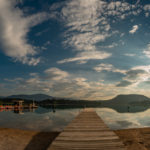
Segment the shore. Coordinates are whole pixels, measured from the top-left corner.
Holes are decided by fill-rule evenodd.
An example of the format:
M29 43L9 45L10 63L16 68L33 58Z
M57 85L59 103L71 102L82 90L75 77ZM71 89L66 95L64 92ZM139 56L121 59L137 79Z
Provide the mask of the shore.
M138 128L134 129L130 129L118 130L114 131L120 138L123 142L127 149L128 150L150 150L150 128Z
M29 131L17 129L4 128L0 128L0 150L42 150L46 150L50 145L55 138L56 137L58 136L59 132L43 132ZM131 129L117 130L113 131L118 135L125 145L127 149L128 150L150 150L150 128L140 128L136 129Z
M4 128L0 128L0 150L46 150L54 139L56 138L59 133L60 132L43 132L29 131L17 129Z

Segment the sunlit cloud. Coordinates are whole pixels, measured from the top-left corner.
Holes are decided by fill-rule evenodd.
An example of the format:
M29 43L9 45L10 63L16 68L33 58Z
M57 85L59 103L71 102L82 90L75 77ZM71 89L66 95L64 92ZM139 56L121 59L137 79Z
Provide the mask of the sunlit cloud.
M136 87L141 83L144 81L147 81L150 77L150 67L149 65L147 66L137 66L132 68L128 70L126 70L125 75L126 76L122 78L124 79L118 83L117 86L121 86L123 87L132 85L130 86L132 87Z
M132 68L129 70L121 70L114 68L114 73L120 73L124 74L124 76L120 82L116 82L116 84L107 83L107 85L103 80L97 81L90 81L86 78L83 76L79 75L75 75L73 74L58 68L51 68L47 69L43 72L39 73L31 73L29 77L25 79L24 78L4 79L7 80L7 84L4 84L4 86L10 86L11 84L11 89L10 93L17 90L17 94L21 94L23 90L26 93L34 93L43 92L43 93L58 97L72 98L79 99L86 99L93 100L108 99L118 94L123 94L138 93L145 94L148 89L143 91L137 88L138 84L143 83L141 82L146 81L150 78L149 73L150 75L150 66L139 66ZM102 67L103 69L107 71L113 71L113 66L110 65L106 66L105 65L101 65L102 69L98 71L103 71Z
M150 77L150 68L149 64L148 66L139 66L133 67L127 70L120 69L116 68L111 64L100 64L93 68L93 69L98 72L106 71L108 72L119 73L123 74L123 77L121 81L116 84L117 87L125 87L130 86L135 87L139 84L144 81L147 81Z
M0 89L2 95L18 94L27 93L31 94L36 93L43 93L58 97L63 97L81 99L108 99L118 94L122 94L139 93L149 95L148 86L150 79L150 73L149 60L150 56L149 31L149 15L150 5L138 0L134 2L126 1L86 0L81 0L49 1L45 2L33 0L35 3L18 0L0 0L0 48L1 72L0 76L1 80Z
M96 70L98 72L105 71L116 72L124 74L126 73L126 70L123 70L115 68L112 64L101 64L97 65L95 68L94 66L94 70Z
M0 3L0 32L1 36L0 38L0 42L3 48L3 52L8 56L12 58L16 61L19 61L23 63L24 64L32 65L36 65L40 62L40 58L37 58L33 56L37 55L37 49L35 46L31 45L27 37L27 35L31 28L32 27L36 25L41 23L49 18L47 14L43 12L35 14L28 16L25 17L22 10L18 7L17 6L17 2L19 1L11 0L13 1L5 0L1 0Z
M88 60L95 59L105 59L111 56L111 52L105 52L97 47L97 44L104 41L115 33L111 28L111 24L109 19L107 18L112 17L120 19L124 19L128 16L132 14L132 15L136 15L140 13L140 10L136 4L134 5L129 4L129 3L117 1L118 2L111 2L109 3L105 1L99 0L87 0L83 2L82 0L70 1L69 0L64 2L64 6L62 3L58 3L51 6L50 10L52 10L52 13L57 14L55 18L59 17L61 21L63 21L64 25L67 29L64 34L65 39L63 42L64 47L73 48L73 50L77 52L76 56L62 60L58 61L58 63L75 62L79 63L82 62L86 63ZM112 48L116 46L117 46L114 42L112 46L111 44L108 48ZM95 54L99 53L97 57L93 56L94 52ZM56 10L60 7L60 12ZM92 53L92 55L90 59L89 54Z
M130 34L134 34L138 29L139 28L138 25L134 25L130 31L129 32Z
M59 61L57 62L61 64L61 63L74 62L78 62L79 64L83 64L87 62L89 60L99 60L108 58L112 55L109 53L108 53L100 51L82 51L84 52L79 52L75 57L66 59Z

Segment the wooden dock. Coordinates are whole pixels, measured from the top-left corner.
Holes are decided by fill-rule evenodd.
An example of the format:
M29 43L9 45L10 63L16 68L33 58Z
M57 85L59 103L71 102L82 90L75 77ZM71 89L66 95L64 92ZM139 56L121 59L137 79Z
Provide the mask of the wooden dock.
M46 150L126 150L125 147L116 134L108 128L102 120L97 114L94 110L88 109L86 109L80 113L64 130L64 131L59 134L48 149Z

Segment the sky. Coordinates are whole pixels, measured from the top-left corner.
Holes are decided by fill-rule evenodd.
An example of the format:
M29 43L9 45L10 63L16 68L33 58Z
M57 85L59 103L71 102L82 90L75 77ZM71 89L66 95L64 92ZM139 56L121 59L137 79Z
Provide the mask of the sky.
M42 93L57 97L61 97L78 99L97 100L102 100L109 99L119 94L141 94L150 97L150 9L150 0L91 0L0 0L0 96L6 96L14 94L31 94Z

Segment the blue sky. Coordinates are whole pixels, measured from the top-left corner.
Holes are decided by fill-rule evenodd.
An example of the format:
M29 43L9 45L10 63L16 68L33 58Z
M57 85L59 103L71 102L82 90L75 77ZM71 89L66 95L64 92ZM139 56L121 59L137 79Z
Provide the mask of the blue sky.
M27 94L44 93L52 96L85 99L106 99L111 98L119 94L143 94L150 97L149 91L150 85L150 18L150 2L137 0L132 1L126 0L122 1L88 0L0 0L0 87L0 95L4 96L14 94Z

